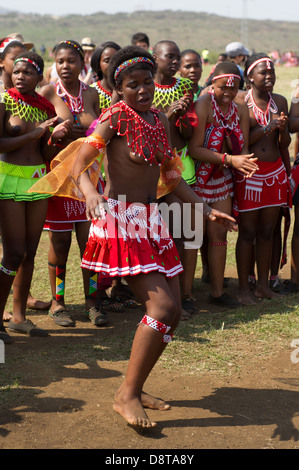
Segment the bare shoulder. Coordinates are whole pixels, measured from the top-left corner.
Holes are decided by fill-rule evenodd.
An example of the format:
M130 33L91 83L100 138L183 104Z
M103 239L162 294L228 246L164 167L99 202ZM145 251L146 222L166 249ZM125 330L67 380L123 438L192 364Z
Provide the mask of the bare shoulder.
M249 112L248 111L248 107L246 101L245 103L245 99L246 93L245 96L241 95L238 94L234 101L235 105L237 106L238 112L239 113Z
M245 96L246 97L248 92L244 90L239 90L236 97L234 101L238 104L239 102L243 102L244 104L245 100Z
M56 91L55 87L51 84L46 84L48 85L44 85L39 91L39 94L44 97L51 101L51 97L53 99L54 96L56 96Z
M98 100L98 93L95 87L91 87L90 85L86 85L87 87L85 91L90 96L94 98L97 98Z
M288 109L288 103L286 98L282 95L276 93L272 93L272 97L278 108L280 110Z
M196 113L206 111L208 110L211 104L211 98L209 93L206 94L198 96L200 97L194 102L194 109Z

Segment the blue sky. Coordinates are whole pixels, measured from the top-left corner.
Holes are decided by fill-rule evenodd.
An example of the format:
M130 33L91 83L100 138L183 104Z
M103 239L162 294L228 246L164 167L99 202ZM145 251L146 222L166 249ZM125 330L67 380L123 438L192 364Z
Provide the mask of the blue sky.
M14 0L10 9L27 13L52 14L59 16L69 14L90 14L101 11L108 13L126 12L131 13L137 10L163 10L167 9L199 12L214 13L223 16L235 17L239 18L244 17L256 19L285 20L288 21L299 21L299 13L298 0L263 0L262 2L259 0L214 0L210 2L197 0L155 0L113 0L109 2L89 0L84 8L82 0L54 0L41 2L36 0ZM0 7L7 8L7 2L0 0ZM206 3L210 3L209 7Z

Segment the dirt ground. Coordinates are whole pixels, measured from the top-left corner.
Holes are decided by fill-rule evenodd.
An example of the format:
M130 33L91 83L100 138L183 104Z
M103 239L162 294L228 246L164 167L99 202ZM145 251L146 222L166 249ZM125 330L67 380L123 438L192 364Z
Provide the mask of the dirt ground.
M290 359L291 349L277 349L277 353L269 359L259 356L249 363L244 363L240 370L225 377L210 373L200 377L165 370L159 362L147 382L146 391L158 397L165 398L171 405L171 410L164 412L148 410L150 418L158 422L157 427L149 431L138 432L129 426L112 408L114 394L121 383L128 361L96 361L82 362L77 354L73 361L61 357L42 368L38 358L42 352L45 356L55 349L60 351L63 345L71 348L75 339L77 347L89 335L91 339L113 331L121 333L128 329L134 329L142 314L139 309L130 312L125 318L123 313L110 314L111 322L107 328L97 329L80 317L76 318L76 328L66 329L55 326L45 313L32 312L27 316L40 325L49 329L50 338L30 338L13 334L14 344L6 346L6 356L13 360L14 375L21 374L22 380L18 387L10 389L11 397L4 405L0 405L0 449L105 449L111 451L121 449L132 452L142 449L159 452L165 450L177 449L181 451L204 449L299 449L299 364L294 364ZM201 307L211 309L211 305L206 304L201 300ZM1 372L6 374L5 365L1 364ZM19 361L25 354L29 361Z

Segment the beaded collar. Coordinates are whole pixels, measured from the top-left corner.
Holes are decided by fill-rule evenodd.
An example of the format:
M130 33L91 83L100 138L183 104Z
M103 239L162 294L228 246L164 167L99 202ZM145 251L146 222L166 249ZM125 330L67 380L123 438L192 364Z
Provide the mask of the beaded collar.
M155 93L153 103L153 107L165 109L168 105L169 107L173 102L178 100L187 94L193 97L193 85L191 81L187 79L180 77L174 78L170 85L163 85L155 83Z
M158 117L159 110L153 109L150 110L153 115L156 123L153 126L143 119L131 108L123 101L120 101L112 106L100 116L100 121L103 122L109 119L111 128L117 130L117 135L122 136L126 136L128 146L131 150L133 154L144 158L145 161L149 161L150 165L154 163L161 166L166 159L173 159L173 154L167 139L165 129ZM158 156L162 156L162 162L157 160ZM116 120L113 119L114 115L118 115Z
M269 98L269 100L266 111L261 110L257 105L255 102L252 89L251 88L245 98L245 100L249 109L252 108L253 110L254 116L258 124L262 127L266 127L269 125L270 121L271 114L270 113L276 114L278 113L278 109L276 104L273 99L271 94L269 93L268 92Z
M101 84L100 80L90 85L92 87L96 89L99 95L99 106L100 110L108 108L110 106L112 95L112 93L104 89Z
M11 112L13 116L18 115L22 119L33 122L34 121L41 122L57 115L53 106L48 100L37 93L33 95L19 93L15 88L12 88L1 94L0 98L0 102L4 103L6 111Z

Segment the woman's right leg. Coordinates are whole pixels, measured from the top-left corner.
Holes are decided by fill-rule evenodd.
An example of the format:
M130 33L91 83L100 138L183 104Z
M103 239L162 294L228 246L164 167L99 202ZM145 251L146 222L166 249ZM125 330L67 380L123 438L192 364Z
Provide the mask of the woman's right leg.
M0 223L3 251L3 256L0 265L0 283L1 287L0 292L0 327L3 328L3 315L6 303L14 280L18 269L24 257L25 243L25 203L18 203L12 200L0 200Z
M24 256L13 285L13 316L12 321L15 323L20 323L26 321L26 312L27 302L33 274L35 257L45 220L47 209L47 202L46 198L41 200L33 201L24 203L24 230L25 234L24 245Z
M291 246L292 253L291 270L291 281L299 287L299 205L296 205L294 209L294 223L292 239Z
M50 244L48 256L48 264L49 274L52 296L52 303L50 311L53 313L65 308L65 291L64 293L65 285L66 265L71 244L72 238L72 231L57 232L49 230L49 236Z
M124 382L118 391L115 398L114 409L124 417L128 423L136 426L147 427L154 426L145 413L142 401L143 387L147 378L164 349L167 343L162 341L166 339L165 335L172 335L179 321L181 311L179 281L177 277L169 281L161 274L154 272L155 273L142 274L129 278L128 283L133 292L144 306L146 310L144 321L139 324L134 339L127 371ZM162 331L158 331L154 328L157 324L162 327ZM165 326L170 327L169 331L166 331Z
M226 260L227 242L227 232L225 228L219 224L215 224L214 222L207 221L206 226L206 232L209 243L208 250L208 258L211 287L211 294L213 298L220 298L223 293L223 284ZM229 197L226 199L209 204L213 208L228 214L231 214L231 198Z
M237 298L241 304L245 305L254 304L255 300L251 293L249 281L249 276L252 272L253 261L255 258L254 241L255 243L258 219L258 211L254 210L253 211L243 212L239 212L239 231L236 246L236 258L239 283L239 290Z
M256 257L258 277L258 283L255 295L259 298L273 298L278 295L269 288L269 277L272 249L273 232L275 227L277 218L279 213L279 207L267 207L259 210L259 218L256 242Z

